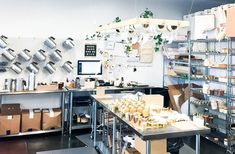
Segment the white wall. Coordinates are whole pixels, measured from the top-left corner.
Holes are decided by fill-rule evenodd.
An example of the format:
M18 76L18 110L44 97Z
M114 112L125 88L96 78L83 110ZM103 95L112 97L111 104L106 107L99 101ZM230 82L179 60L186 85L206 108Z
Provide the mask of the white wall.
M189 8L192 2L188 0L116 0L101 0L97 1L93 0L42 0L38 1L34 0L0 0L0 17L1 21L0 30L0 34L5 34L9 36L32 37L46 37L49 35L53 35L58 37L71 36L78 38L81 38L88 33L93 33L98 25L113 21L116 16L126 19L139 16L142 11L146 8L150 8L158 18L181 19L183 15L188 14ZM209 7L216 5L217 3L213 1L200 0L195 2L192 8L192 11ZM204 4L200 8L196 7L200 4Z
M182 16L188 13L191 1L185 0L107 0L101 0L97 1L93 0L47 0L42 0L38 1L34 0L7 0L9 1L0 0L0 17L1 21L0 28L0 34L3 34L9 37L10 46L17 51L21 50L24 48L29 48L34 52L40 48L44 48L42 43L48 36L52 36L56 37L59 43L67 37L72 37L76 39L76 48L72 51L70 55L66 53L67 58L74 61L80 58L79 55L83 55L83 48L84 44L83 41L78 41L85 38L85 35L94 33L96 28L101 24L105 24L114 20L114 18L118 16L123 19L127 19L138 16L146 8L150 8L154 13L156 18L182 19ZM127 80L136 80L144 83L145 82L152 85L161 86L162 80L162 57L160 53L154 55L154 61L151 68L137 68L137 72L133 73L132 69L128 69L122 73ZM67 74L64 75L62 71L53 75L42 74L42 72L37 79L49 81L56 79L60 80L64 79ZM6 74L4 73L0 73L1 79L9 77L20 77L10 73ZM214 2L208 2L203 4L203 8L210 7L217 4ZM199 9L196 5L194 5L192 11ZM73 72L72 77L76 77L76 72ZM23 75L23 77L27 76L27 72ZM4 81L0 81L2 85Z

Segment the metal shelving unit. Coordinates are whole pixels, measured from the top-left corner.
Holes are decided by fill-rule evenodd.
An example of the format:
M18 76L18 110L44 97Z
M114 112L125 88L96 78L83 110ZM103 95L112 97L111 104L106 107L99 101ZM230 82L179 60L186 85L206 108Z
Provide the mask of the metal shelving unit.
M50 133L61 132L62 130L62 128L58 128L60 129L45 130L36 131L28 132L21 132L18 134L5 135L1 135L0 138L5 138L12 137L23 136L34 135L41 134Z
M231 128L231 124L233 124L235 117L231 111L233 104L235 101L234 99L235 97L233 93L233 87L235 84L231 82L231 78L233 75L233 71L235 70L233 62L233 56L235 56L235 53L233 53L232 45L232 41L229 37L229 39L223 40L219 42L215 40L191 40L192 43L205 43L206 52L201 52L189 50L189 64L190 68L195 67L204 69L204 76L210 76L211 70L222 71L226 72L226 82L221 82L217 80L208 80L204 79L196 80L191 77L191 71L189 71L188 78L188 84L194 83L200 81L209 84L220 84L226 87L223 90L227 92L223 95L214 95L204 94L202 89L195 88L189 88L189 94L193 93L198 94L203 94L205 101L209 101L212 99L223 99L227 108L227 113L221 112L217 109L218 110L212 110L210 106L206 107L207 113L204 112L199 114L208 114L214 117L213 123L205 123L205 125L213 129L212 133L204 136L205 138L222 147L226 148L228 153L233 153L235 144L234 145L235 134ZM193 55L202 56L206 59L210 58L212 56L225 56L223 61L227 60L226 67L210 67L202 65L193 65L190 57ZM218 46L216 44L220 43L225 43L222 45L227 45L228 49L226 53L222 53L217 51ZM225 125L223 125L225 132L220 132L221 126L218 121L224 121ZM224 139L227 139L227 145L224 144ZM189 102L189 113L191 111ZM215 47L211 50L211 46ZM190 96L189 97L189 101L190 103ZM230 139L233 137L234 139ZM218 123L214 122L217 121Z
M167 86L166 79L166 78L170 78L177 82L179 84L181 84L187 82L187 78L183 78L185 77L179 75L175 76L167 74L167 70L170 68L166 68L170 65L168 64L170 61L174 63L174 65L188 65L188 60L184 59L170 59L166 57L168 56L164 55L163 58L163 87ZM175 40L170 44L170 47L169 47L166 45L167 48L176 48L177 46L177 50L178 50L181 44L186 44L189 49L190 42L188 41L190 40ZM184 53L184 55L188 55L188 53ZM173 47L171 47L172 44Z
M65 103L67 91L65 90L55 90L53 91L33 91L15 92L1 92L0 95L0 104L4 104L2 97L7 96L27 95L32 95L49 94L56 94L54 93L60 94L61 112L61 128L48 130L43 130L27 132L21 132L17 134L4 135L0 135L0 138L4 138L20 136L34 135L39 134L50 133L57 132L61 132L63 135L66 129L65 122Z

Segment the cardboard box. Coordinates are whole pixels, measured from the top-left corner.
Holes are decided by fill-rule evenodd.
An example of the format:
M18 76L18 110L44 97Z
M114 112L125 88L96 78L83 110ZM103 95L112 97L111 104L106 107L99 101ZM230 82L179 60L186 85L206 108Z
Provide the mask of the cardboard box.
M144 100L146 105L149 106L153 105L157 105L161 107L165 106L164 105L164 96L157 94L153 95L144 95L142 96L142 100Z
M42 129L44 130L48 130L61 128L61 109L57 108L55 109L43 109L42 112Z
M167 141L166 139L162 139L160 140L152 140L151 143L151 154L167 154ZM137 136L135 134L135 149L141 153L142 154L146 154L146 142L141 139Z
M21 111L20 106L20 104L2 104L1 107L1 115L20 115Z
M35 109L31 110L22 110L22 114L21 119L22 117L21 126L21 132L36 131L42 130L41 129L41 110L39 109Z
M183 84L181 85L169 85L168 87L168 91L170 99L170 106L173 110L180 111L180 108L183 103L187 100L188 100L189 95L188 92L188 84ZM198 98L203 98L203 95L197 94L193 94L193 93L189 96L192 96ZM179 100L178 104L177 102L175 102L174 96L176 95L181 95L179 96ZM196 88L201 88L201 86L194 84L192 84L191 87Z
M0 115L0 135L5 135L18 134L20 129L20 115Z
M141 153L134 148L126 148L125 152L123 153L126 154L139 154Z
M39 91L51 91L58 90L58 84L50 84L48 85L38 85L36 89Z

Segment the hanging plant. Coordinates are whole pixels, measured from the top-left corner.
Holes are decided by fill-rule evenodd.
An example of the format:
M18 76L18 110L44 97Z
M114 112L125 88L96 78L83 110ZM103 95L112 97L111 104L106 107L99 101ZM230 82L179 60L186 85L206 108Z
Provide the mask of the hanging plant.
M160 49L164 42L165 42L167 41L162 38L162 32L161 34L155 35L153 39L154 39L155 43L155 52L161 51L160 50Z
M140 18L153 18L153 12L147 8L146 8L144 12L140 14ZM144 24L143 27L145 28L149 27L149 24Z
M153 18L153 12L147 8L146 8L144 12L140 14L140 18Z
M112 22L117 23L121 22L121 18L120 17L116 17L114 21Z
M125 53L128 54L132 51L132 46L129 45L125 45Z
M102 36L100 32L95 32L97 33L90 35L92 36L86 35L86 39L84 40L91 40L98 39L102 38Z
M116 23L117 23L121 22L121 18L120 17L116 17L113 22ZM116 32L119 33L121 31L118 29L116 29Z

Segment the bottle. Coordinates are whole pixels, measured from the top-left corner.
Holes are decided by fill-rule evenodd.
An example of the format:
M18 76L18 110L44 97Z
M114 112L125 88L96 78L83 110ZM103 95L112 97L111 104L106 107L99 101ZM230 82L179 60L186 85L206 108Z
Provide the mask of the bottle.
M36 77L34 73L32 71L29 75L28 82L28 90L31 91L36 90Z
M80 89L81 87L80 82L80 78L78 77L76 77L76 88Z

